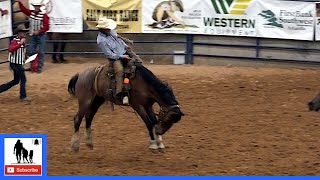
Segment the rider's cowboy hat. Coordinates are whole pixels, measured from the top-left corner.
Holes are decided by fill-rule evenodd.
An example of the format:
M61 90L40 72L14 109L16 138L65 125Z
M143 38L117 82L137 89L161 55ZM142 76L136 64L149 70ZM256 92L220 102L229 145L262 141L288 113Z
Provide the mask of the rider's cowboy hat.
M96 28L101 29L110 29L112 30L116 28L117 26L117 24L114 20L105 18L100 18L98 22L98 26L97 24Z
M29 31L26 27L25 29L25 25L21 24L19 25L18 26L16 31L19 32L25 32Z
M43 0L32 0L31 4L34 6L42 6L43 4L43 2L42 4Z

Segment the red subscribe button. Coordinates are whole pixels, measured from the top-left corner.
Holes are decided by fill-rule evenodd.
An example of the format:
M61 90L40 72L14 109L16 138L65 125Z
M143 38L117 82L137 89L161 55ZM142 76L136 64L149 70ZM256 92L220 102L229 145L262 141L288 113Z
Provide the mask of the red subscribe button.
M41 165L5 165L5 175L40 175L42 174L41 169L42 171Z

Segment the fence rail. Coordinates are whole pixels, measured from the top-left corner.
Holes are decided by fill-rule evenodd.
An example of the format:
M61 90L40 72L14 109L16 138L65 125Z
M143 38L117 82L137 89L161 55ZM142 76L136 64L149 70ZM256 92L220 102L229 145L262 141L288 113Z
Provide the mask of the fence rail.
M180 53L172 52L135 52L139 55L158 56L170 56L181 55L185 56L185 64L194 64L194 58L197 57L223 58L230 59L243 59L261 61L274 61L292 63L297 63L320 64L320 62L313 60L305 60L301 59L295 60L283 58L273 58L261 57L261 52L264 52L264 50L270 50L282 52L288 51L293 52L316 53L314 54L320 53L320 49L315 48L299 47L285 47L266 45L261 45L261 38L255 38L255 44L244 45L238 44L219 43L209 42L194 42L194 35L185 35L186 40L184 41L179 40L175 41L145 41L139 40L134 42L137 46L145 44L181 44L185 46L184 52L178 52ZM254 51L254 55L248 56L243 56L225 55L194 52L195 47L207 47L211 48L220 47L230 48L231 52L233 50L246 48ZM77 44L90 43L96 43L96 40L48 40L47 43L52 43L61 42ZM104 54L100 51L66 51L61 54L76 55L97 55ZM56 53L51 51L46 51L46 54L51 54ZM1 51L7 51L9 48L4 48L0 50ZM6 63L6 61L0 62L0 63L1 64Z

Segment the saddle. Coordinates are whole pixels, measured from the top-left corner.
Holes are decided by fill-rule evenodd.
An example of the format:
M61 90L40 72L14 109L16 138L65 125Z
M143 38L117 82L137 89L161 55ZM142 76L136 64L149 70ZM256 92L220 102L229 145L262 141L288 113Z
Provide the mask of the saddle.
M114 104L121 105L123 104L117 99L116 94L116 77L114 69L114 65L113 61L110 61L110 63L103 65L98 66L95 70L96 74L95 78L95 82L94 86L96 91L98 90L98 78L101 73L107 78L109 83L108 87L107 92L101 92L103 93L108 97L111 103L112 110L114 110ZM130 81L135 77L136 67L136 63L133 59L131 60L125 64L124 69L124 73L123 75L124 79L128 78L129 82L126 83L126 80L120 83L124 83L123 88L123 93L126 93L129 97L131 88Z

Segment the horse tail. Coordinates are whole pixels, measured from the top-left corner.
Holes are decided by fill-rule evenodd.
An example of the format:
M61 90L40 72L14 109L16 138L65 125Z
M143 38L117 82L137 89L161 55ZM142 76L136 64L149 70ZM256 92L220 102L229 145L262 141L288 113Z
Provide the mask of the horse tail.
M78 73L72 77L69 82L68 87L68 92L74 96L75 96L75 86L79 77L79 73Z

